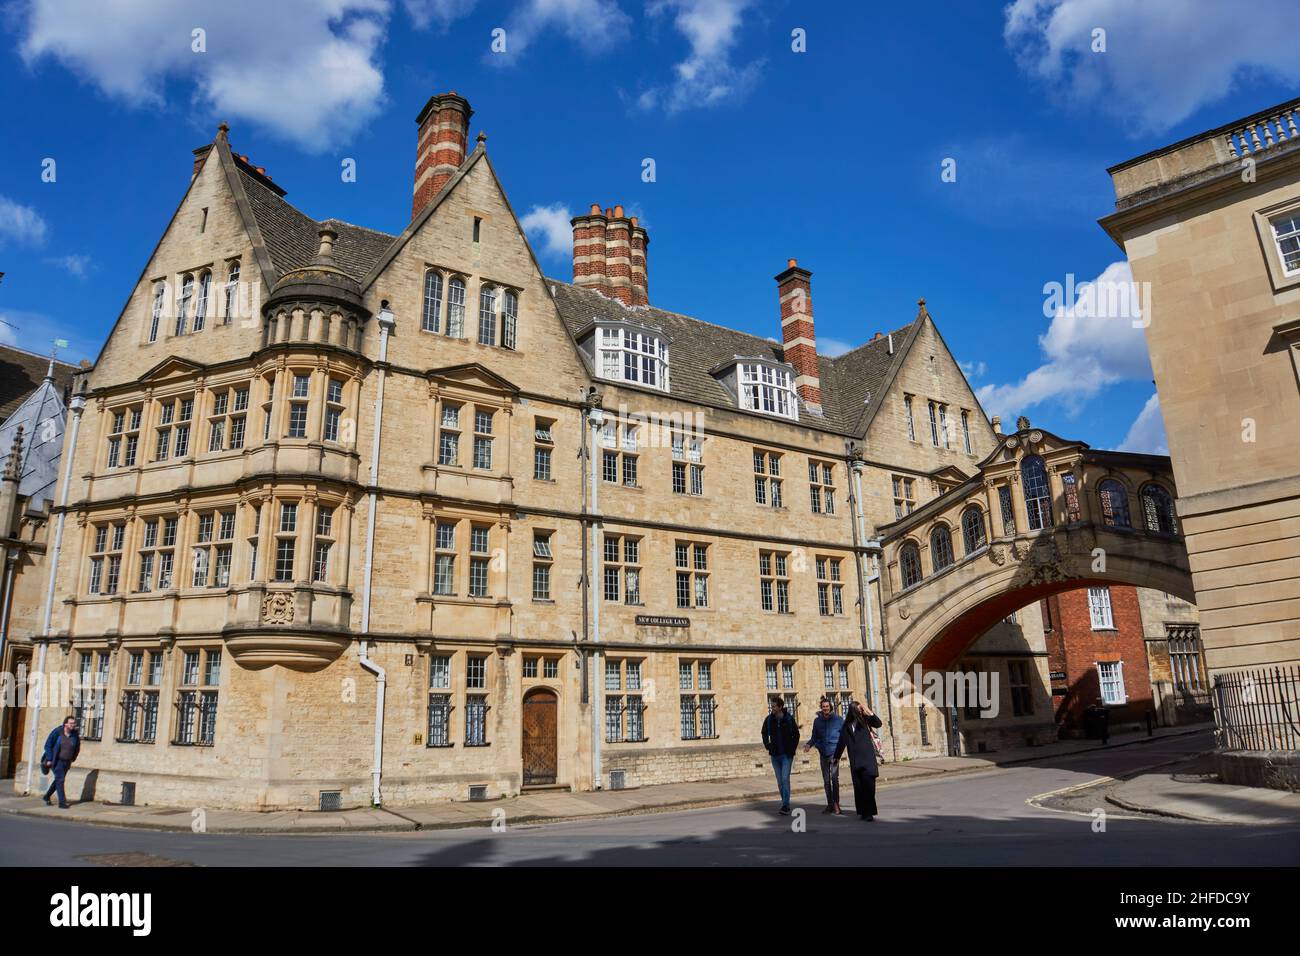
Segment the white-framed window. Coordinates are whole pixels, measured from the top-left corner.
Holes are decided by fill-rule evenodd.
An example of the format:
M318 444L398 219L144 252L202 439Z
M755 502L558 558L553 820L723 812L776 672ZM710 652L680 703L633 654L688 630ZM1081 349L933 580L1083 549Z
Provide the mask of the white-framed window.
M478 343L486 345L495 345L497 332L497 291L495 287L483 284L480 288L480 311L478 331Z
M611 743L645 741L644 704L641 692L643 685L641 660L624 660L607 658L605 664L605 741Z
M464 338L465 305L466 291L464 280L459 277L452 277L448 283L448 295L447 336L454 338Z
M760 605L762 610L780 613L791 613L790 592L789 552L760 550L759 555L760 587Z
M189 746L213 746L215 739L221 660L221 649L189 649L184 651L180 685L174 706L176 710L174 744ZM200 668L201 655L206 655L205 666Z
M1114 629L1110 592L1108 587L1089 587L1088 596L1091 626L1092 630Z
M916 505L915 482L913 478L897 475L893 475L892 482L895 515L896 519L900 519L914 510Z
M1289 276L1300 274L1300 212L1294 212L1275 219L1270 222L1283 266L1284 275Z
M679 689L681 693L679 707L680 737L684 740L706 739L716 737L716 704L712 691L712 660L679 660Z
M1123 661L1116 662L1101 662L1097 664L1101 690L1101 695L1105 703L1117 705L1126 703L1126 694L1123 676Z
M791 371L783 367L754 363L741 363L738 367L741 408L798 420L798 404Z
M907 434L909 441L916 441L913 411L913 397L910 395L904 395L904 407L906 420Z
M930 430L933 447L939 447L940 443L938 419L938 407L937 403L933 401L929 401L928 406Z
M551 581L554 556L552 545L553 532L549 530L533 530L533 561L532 596L535 601L551 601Z
M450 403L442 403L441 410L437 464L444 466L458 466L461 431L460 417L462 405Z
M834 473L832 464L828 462L820 462L810 459L808 465L810 493L810 505L812 513L829 514L835 514L835 491L833 477Z
M669 351L665 341L651 332L620 327L601 326L597 330L598 358L596 364L600 377L612 380L632 382L665 391L669 388Z
M838 616L844 614L843 588L840 558L817 556L815 562L818 592L818 604L819 614L823 616Z
M232 260L228 265L228 272L225 287L225 306L223 314L223 325L229 325L239 306L239 299L238 295L241 265L239 260Z
M972 454L972 444L969 423L969 415L968 411L963 409L961 412L961 423L963 438L964 451L968 454Z
M192 275L185 275L182 280L176 319L175 330L175 336L184 335L188 331L189 311L194 297L194 279Z

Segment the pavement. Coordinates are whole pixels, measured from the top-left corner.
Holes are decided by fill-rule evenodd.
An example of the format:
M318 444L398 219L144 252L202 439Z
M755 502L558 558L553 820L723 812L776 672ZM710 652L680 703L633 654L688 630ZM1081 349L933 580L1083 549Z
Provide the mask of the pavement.
M507 821L512 825L581 820L740 804L772 804L776 798L770 774L718 780L650 786L626 790L590 792L541 791L493 801L440 803L398 808L362 808L340 811L248 811L190 807L126 806L104 802L74 803L68 811L45 805L37 795L0 794L0 812L105 826L214 833L378 833L462 828ZM1276 790L1241 794L1253 788L1231 787L1178 775L1159 778L1136 777L1116 795L1129 810L1199 820L1250 822L1296 820L1294 802L1272 796ZM927 758L883 763L878 787L1124 748L1203 733L1213 725L1200 724L1113 736L1105 746L1095 741L1069 741L972 756ZM823 799L820 774L807 772L792 775L792 796Z
M1224 784L1216 779L1209 756L1202 756L1193 761L1181 763L1164 771L1150 770L1127 779L1107 793L1106 798L1110 803L1131 811L1212 823L1271 825L1300 824L1300 793L1263 788Z

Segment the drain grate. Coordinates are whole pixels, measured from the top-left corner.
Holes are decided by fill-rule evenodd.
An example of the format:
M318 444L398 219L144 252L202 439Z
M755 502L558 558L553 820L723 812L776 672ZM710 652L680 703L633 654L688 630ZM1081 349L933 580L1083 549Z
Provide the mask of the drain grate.
M621 790L626 788L626 770L610 770L610 790Z
M319 795L319 809L323 811L336 811L342 809L342 792L337 791L321 791Z
M120 804L124 806L135 806L136 784L133 782L127 782L123 781L121 785L121 795Z
M469 788L469 797L470 801L478 802L487 800L487 785L471 785Z

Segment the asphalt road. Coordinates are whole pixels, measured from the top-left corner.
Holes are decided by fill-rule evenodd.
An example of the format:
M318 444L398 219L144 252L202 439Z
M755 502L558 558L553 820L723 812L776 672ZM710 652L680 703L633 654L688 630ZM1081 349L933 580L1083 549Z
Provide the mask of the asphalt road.
M1105 803L1099 791L1095 803L1106 811L1105 832L1096 832L1087 791L1033 807L1025 801L1042 794L1186 756L1208 746L1205 737L1188 737L880 788L881 817L869 824L853 816L827 817L810 801L803 819L777 816L774 809L734 806L541 825L524 825L497 832L487 827L399 834L270 836L203 835L88 826L0 813L0 866L95 866L131 864L225 866L315 866L380 865L409 866L576 865L649 866L864 865L1259 866L1300 864L1300 827L1223 826L1128 814Z

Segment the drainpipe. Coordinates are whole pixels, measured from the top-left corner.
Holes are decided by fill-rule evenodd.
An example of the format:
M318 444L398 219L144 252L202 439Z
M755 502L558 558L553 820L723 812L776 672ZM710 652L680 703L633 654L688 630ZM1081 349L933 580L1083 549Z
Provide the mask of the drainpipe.
M868 537L862 496L863 492L862 476L865 469L865 462L860 456L855 446L850 446L850 465L853 481L854 511L854 544L879 557L881 549L879 540ZM856 551L859 589L863 599L859 610L860 616L864 621L864 646L869 650L875 650L874 619L874 610L872 598L872 585L880 582L880 571L867 577L864 572L862 551ZM871 656L869 666L869 681L871 686L873 709L879 712L879 676L876 656ZM897 742L893 724L892 697L887 686L885 694L887 719L893 759L897 761ZM884 660L886 684L891 681L890 664L888 649L884 648L885 624L882 616L881 629L881 646L885 649Z
M362 639L360 643L359 664L376 677L376 697L374 742L372 776L372 805L381 807L381 786L386 671L368 656L375 522L377 503L377 485L380 455L384 390L385 386L388 336L395 323L393 314L384 300L378 316L380 330L379 369L369 481L367 526L363 578L362 615Z
M59 511L56 521L53 547L49 552L50 570L43 617L42 636L48 640L41 641L37 671L41 676L41 687L43 692L45 681L45 669L57 575L66 515L65 509L67 502L79 428L86 401L84 395L78 393L69 401L73 417L70 434L66 448L66 463L57 506ZM41 700L41 693L37 693L31 719L30 748L24 788L24 793L30 793L36 750Z
M589 586L591 597L591 638L594 645L591 657L592 671L593 790L601 790L603 781L602 760L602 727L603 690L601 656L599 651L601 590ZM587 416L591 427L590 496L592 517L591 546L591 568L593 576L599 567L600 527L595 517L598 512L598 475L594 460L597 434L603 423L603 411L599 408L592 408Z
M593 387L583 397L580 425L581 451L579 456L580 464L580 485L582 489L581 558L582 616L582 641L584 645L590 638L590 604L591 584L588 546L589 542L590 526L587 469L590 460L588 443L587 416L596 391ZM581 688L580 703L586 706L590 701L590 690L588 681L589 657L584 648L579 653Z
M600 636L600 622L601 590L589 585L588 590L591 596L592 684L592 754L593 790L601 790L603 781L602 754L603 685L601 659L599 648ZM599 566L600 524L596 516L598 512L598 476L595 461L598 433L603 423L603 410L599 407L591 407L586 414L591 428L590 492L591 514L591 571L594 576Z

